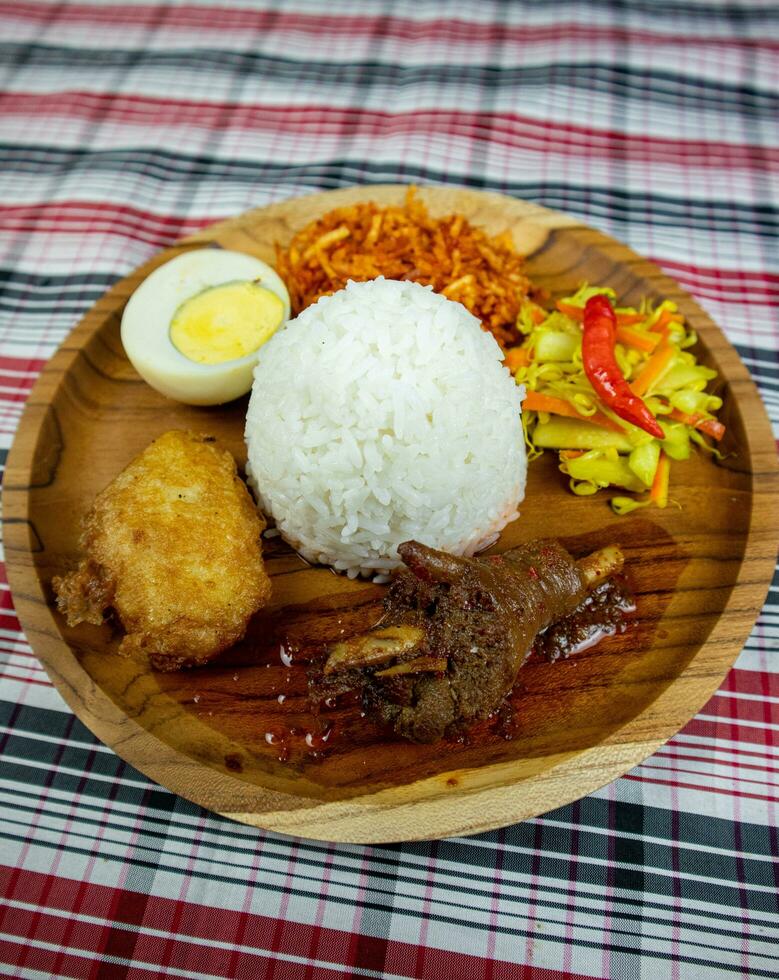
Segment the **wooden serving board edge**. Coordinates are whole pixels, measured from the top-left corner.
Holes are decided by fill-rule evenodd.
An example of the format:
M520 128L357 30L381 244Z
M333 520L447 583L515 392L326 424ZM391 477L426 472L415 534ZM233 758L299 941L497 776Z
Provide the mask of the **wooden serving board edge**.
M115 309L154 268L183 249L201 246L237 229L247 215L217 224L160 253L113 287L82 319L40 374L28 401L8 460L3 495L3 522L9 583L22 628L57 690L84 724L123 759L171 791L233 819L267 829L322 840L362 843L428 839L480 832L531 817L594 791L644 760L677 731L714 694L741 648L763 603L774 570L779 522L779 478L773 434L759 395L736 350L700 308L693 324L723 364L733 396L738 398L742 413L752 421L746 432L753 484L752 509L745 556L728 603L703 647L674 683L655 702L596 747L565 755L532 782L511 782L512 763L448 773L415 783L343 801L326 802L251 786L229 775L210 769L207 788L202 785L203 776L194 761L159 741L121 711L94 683L65 645L35 566L36 535L27 506L39 440L44 437L48 404L72 361L77 358L107 309ZM668 295L680 294L679 286L652 264L601 233L587 229L607 249L616 245L637 271L645 270ZM328 208L371 196L397 195L405 189L391 185L329 192ZM580 227L573 219L527 204L526 213L549 228ZM263 216L285 207L283 202L254 212ZM666 719L658 730L657 717Z

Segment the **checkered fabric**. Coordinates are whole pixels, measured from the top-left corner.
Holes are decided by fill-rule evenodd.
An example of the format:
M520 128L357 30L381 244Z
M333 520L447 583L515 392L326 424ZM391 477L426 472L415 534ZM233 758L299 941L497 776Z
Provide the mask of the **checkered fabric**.
M4 459L35 376L71 328L108 286L184 234L251 207L324 188L397 181L490 188L569 212L655 260L697 298L737 345L775 420L779 421L777 200L779 152L779 6L760 0L553 0L365 0L60 2L0 1L0 446ZM467 839L373 847L322 844L265 833L226 821L172 795L123 763L75 719L53 689L19 627L3 573L0 595L0 973L16 977L423 978L427 980L608 977L626 980L775 977L779 971L777 776L779 765L778 600L775 589L724 686L694 720L651 759L603 790L535 820Z

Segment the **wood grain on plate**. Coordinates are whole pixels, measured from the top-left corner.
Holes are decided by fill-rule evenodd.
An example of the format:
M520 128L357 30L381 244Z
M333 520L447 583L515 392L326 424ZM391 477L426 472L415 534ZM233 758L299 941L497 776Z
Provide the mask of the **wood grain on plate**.
M624 246L564 215L499 195L452 189L425 189L422 194L434 215L459 211L494 234L509 228L535 282L556 296L572 292L582 280L613 286L622 304L674 299L700 338L697 355L719 371L728 456L718 465L702 454L672 466L672 506L616 519L604 493L585 499L570 495L550 453L531 465L522 517L504 532L494 551L537 536L560 536L577 555L613 540L623 544L638 602L638 614L627 632L559 665L532 662L522 670L508 709L461 740L421 747L388 739L361 718L358 705L340 703L314 718L306 705L306 662L317 644L365 626L376 620L383 590L307 566L277 538L267 543L268 568L274 582L274 602L253 621L247 640L207 669L165 676L115 654L117 639L109 626L68 628L52 608L51 577L75 564L80 520L97 492L157 435L177 426L212 433L242 461L245 400L215 409L192 408L165 400L139 379L123 354L118 328L125 302L148 272L180 251L213 243L274 261L274 242L286 243L302 225L333 207L368 199L399 203L405 188L386 186L343 190L280 203L214 226L162 253L109 291L84 318L46 367L30 397L8 462L3 498L5 551L15 605L28 639L63 697L86 725L123 758L164 786L212 810L257 826L320 839L373 842L441 837L502 826L576 799L628 771L684 725L714 692L744 643L765 596L775 557L778 518L776 448L759 396L738 356L711 320L672 280ZM280 643L293 655L291 668L279 660Z

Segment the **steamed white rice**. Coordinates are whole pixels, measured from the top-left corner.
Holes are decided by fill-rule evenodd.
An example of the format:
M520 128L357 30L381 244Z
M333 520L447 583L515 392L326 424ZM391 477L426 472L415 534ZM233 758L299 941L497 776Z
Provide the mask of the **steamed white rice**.
M503 365L500 347L464 307L419 284L380 279L353 284L311 306L277 332L260 351L246 421L250 481L263 509L272 516L285 539L309 561L326 563L350 575L386 573L398 564L397 545L411 539L457 554L472 554L492 542L507 523L517 517L525 486L526 456L520 417L522 392Z

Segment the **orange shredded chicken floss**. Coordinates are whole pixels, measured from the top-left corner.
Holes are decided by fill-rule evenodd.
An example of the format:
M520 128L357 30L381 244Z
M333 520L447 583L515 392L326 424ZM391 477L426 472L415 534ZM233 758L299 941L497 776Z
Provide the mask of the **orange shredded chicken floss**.
M389 279L409 280L432 286L434 290L464 305L505 349L521 341L516 325L520 305L528 290L528 281L522 272L523 260L516 252L509 232L492 238L457 213L438 219L431 217L411 186L403 206L380 207L371 201L332 210L297 233L285 251L277 245L277 270L289 288L294 316L318 299L344 287L349 280L363 281L382 276Z

